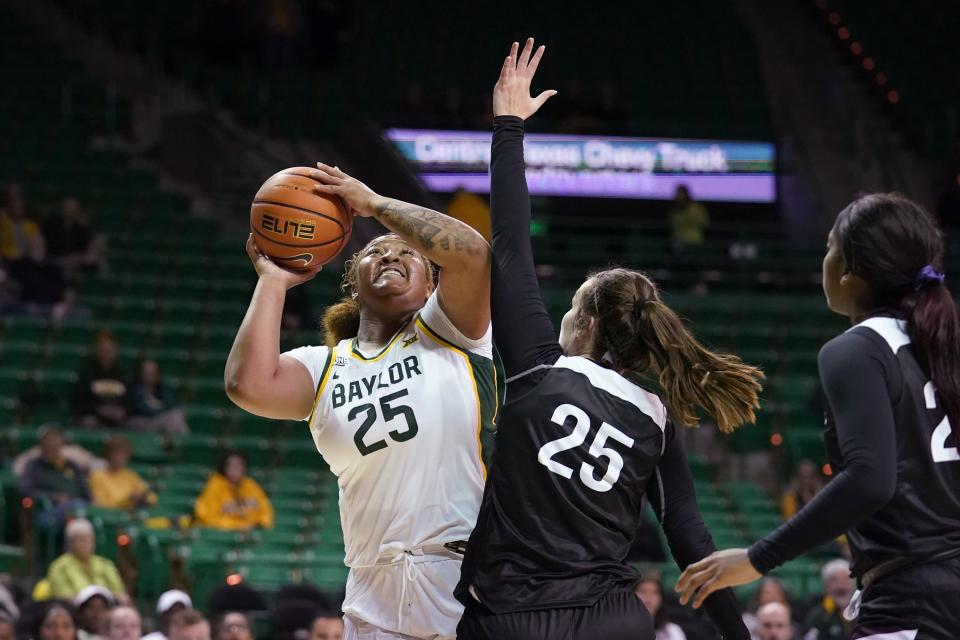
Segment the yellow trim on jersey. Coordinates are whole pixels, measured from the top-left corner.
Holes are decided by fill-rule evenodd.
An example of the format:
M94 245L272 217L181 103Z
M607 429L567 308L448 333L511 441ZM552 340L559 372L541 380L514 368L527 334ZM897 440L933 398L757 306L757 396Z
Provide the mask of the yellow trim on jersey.
M474 373L473 368L467 355L464 351L435 333L424 323L418 314L416 318L416 325L422 329L426 335L439 345L456 353L463 358L470 376L473 387L477 408L477 435L478 455L484 481L487 479L487 470L482 458L482 444L481 440L483 412L477 382Z
M316 410L322 392L330 376L335 364L337 355L337 348L336 346L330 349L329 357L326 368L323 374L320 382L317 387L314 404L309 417L308 418L308 426L312 423L314 414Z
M354 337L351 341L350 355L355 359L365 362L375 362L384 358L402 335L404 334L406 329L409 325L405 324L380 352L375 356L368 358L359 352L358 343L358 338Z
M499 412L499 394L497 380L497 369L496 364L494 361L493 372L493 382L494 404L493 413L491 419L491 428L495 428Z

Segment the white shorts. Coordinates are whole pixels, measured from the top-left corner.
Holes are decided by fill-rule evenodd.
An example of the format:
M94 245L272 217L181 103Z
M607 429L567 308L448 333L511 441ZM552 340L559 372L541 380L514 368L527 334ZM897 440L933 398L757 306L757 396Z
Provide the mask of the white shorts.
M452 595L460 576L461 560L458 555L418 555L402 554L402 558L395 563L351 568L347 582L343 607L345 627L344 640L455 640L456 629L464 608Z

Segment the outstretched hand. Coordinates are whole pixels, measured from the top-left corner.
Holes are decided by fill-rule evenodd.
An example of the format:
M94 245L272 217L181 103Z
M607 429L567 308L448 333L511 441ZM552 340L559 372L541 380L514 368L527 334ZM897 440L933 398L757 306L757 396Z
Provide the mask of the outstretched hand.
M763 577L752 565L746 549L729 549L715 552L701 560L688 566L679 579L675 588L679 595L680 604L686 604L693 600L693 608L699 608L712 593L723 588L746 584Z
M533 53L534 39L528 37L522 52L518 55L519 46L517 42L512 43L510 54L504 61L499 78L493 90L493 111L495 116L517 116L525 120L532 115L551 97L558 93L554 89L541 92L536 98L530 96L531 83L546 47L542 45Z

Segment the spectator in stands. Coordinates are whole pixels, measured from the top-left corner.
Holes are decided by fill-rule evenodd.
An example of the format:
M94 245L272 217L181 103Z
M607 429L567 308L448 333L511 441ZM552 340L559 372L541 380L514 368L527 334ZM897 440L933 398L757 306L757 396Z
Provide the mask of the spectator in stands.
M705 231L709 224L709 215L705 206L693 200L687 185L677 185L672 206L668 213L669 222L671 230L672 246L674 251L679 253L689 248L703 245L705 238Z
M317 615L314 619L311 625L310 630L309 640L343 640L344 632L344 625L342 616L340 614L331 612L325 612Z
M181 611L172 616L169 629L169 640L211 640L210 625L201 613L192 609Z
M254 640L249 620L245 614L237 611L225 613L219 616L215 627L214 640Z
M179 613L186 610L192 610L192 601L189 595L182 591L174 589L164 592L158 599L156 610L158 617L158 630L144 636L142 640L167 640L172 618Z
M233 611L251 612L256 611L265 611L269 608L265 595L245 581L231 583L221 583L210 592L207 601L207 610L212 616Z
M668 621L668 613L664 603L663 593L660 575L655 573L641 577L634 586L634 593L641 600L653 619L655 634L655 640L686 640L686 635L678 625Z
M162 382L158 363L150 358L145 358L140 363L136 380L130 391L130 415L129 424L134 430L179 435L189 433L189 429L183 409L177 406L175 394L171 388Z
M332 607L329 596L309 583L283 585L276 593L269 617L269 622L274 637L278 640L307 640L312 625L319 612L331 611Z
M99 426L117 426L123 424L127 418L126 402L127 392L126 377L118 365L118 346L112 334L107 331L101 331L96 336L93 347L92 359L84 371L80 372L74 395L74 409L81 425L91 428Z
M106 588L120 603L129 604L129 599L126 590L115 565L111 560L94 554L95 548L95 538L93 525L87 519L79 518L71 521L66 527L65 534L68 550L51 564L47 576L50 583L51 594L54 598L75 599L86 586L95 585Z
M850 601L854 590L854 584L850 574L849 562L844 559L835 559L825 564L821 571L824 593L822 600L809 612L804 620L804 640L848 640L852 630L852 624L843 617L842 613Z
M91 585L83 588L75 598L73 603L75 608L79 640L98 640L105 631L109 615L116 602L110 591L99 585Z
M104 508L130 510L142 506L156 504L157 496L137 473L128 467L132 451L131 443L122 436L113 436L107 440L104 449L104 456L108 463L108 468L92 471L89 477L90 491L94 506Z
M78 445L69 443L65 439L60 452L64 458L75 465L85 475L96 469L104 467L105 462L89 451ZM23 476L28 466L32 461L41 457L42 452L39 441L45 432L53 429L63 437L63 433L58 424L51 422L41 425L38 429L38 445L33 446L17 455L13 462L13 472L18 478Z
M42 527L63 526L70 511L84 507L89 500L85 474L79 466L64 455L64 435L58 427L46 426L40 428L38 440L40 454L28 462L19 481L20 494L31 498L42 507L45 501L49 501L52 508L45 508L37 511L37 524Z
M61 268L47 257L44 239L40 234L26 240L24 254L19 260L7 262L7 271L18 287L19 310L23 313L51 318L58 322L75 310L76 293L69 286Z
M128 606L121 606L115 608L110 611L106 627L105 640L140 640L141 636L141 616L135 608Z
M247 475L247 462L245 457L238 452L232 451L225 455L217 472L212 473L202 493L196 502L196 523L200 526L231 530L248 530L255 527L272 528L274 520L274 511L271 503L258 483Z
M783 584L777 578L767 577L762 580L753 596L748 604L747 609L743 616L744 623L748 630L753 634L757 626L757 612L764 606L771 603L779 603L790 607L789 597Z
M795 634L791 619L791 611L789 605L776 602L772 602L761 607L757 613L757 626L752 636L756 640L795 640Z
M50 255L63 269L70 273L80 270L95 270L101 272L105 271L105 238L101 235L95 234L88 218L76 197L68 196L62 200L59 214L46 221L43 230L43 234L47 241L47 248Z
M3 614L0 614L0 640L15 640L15 624L13 619Z
M7 186L5 202L0 212L0 259L7 261L18 261L26 255L29 241L42 236L39 225L33 220L28 217L25 202L20 185L15 183Z
M31 639L36 640L78 640L76 623L73 614L66 604L56 601L51 601L41 614L37 616L31 631Z
M782 496L780 502L781 515L786 520L790 519L814 497L823 487L823 482L817 467L811 460L801 460L798 464L793 477L789 486Z

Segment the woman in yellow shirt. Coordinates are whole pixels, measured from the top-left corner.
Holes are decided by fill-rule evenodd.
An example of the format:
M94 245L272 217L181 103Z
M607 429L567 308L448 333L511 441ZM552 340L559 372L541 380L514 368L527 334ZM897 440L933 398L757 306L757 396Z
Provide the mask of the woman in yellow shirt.
M246 475L247 462L244 456L237 452L227 452L218 470L211 475L202 493L197 500L195 507L196 525L229 530L248 530L255 527L272 528L274 521L274 511L271 503L258 483Z
M113 436L105 443L104 456L108 462L108 468L93 471L89 477L89 482L93 504L98 507L128 510L156 503L157 497L150 489L146 482L134 471L127 466L132 453L132 447L128 440L121 436Z

